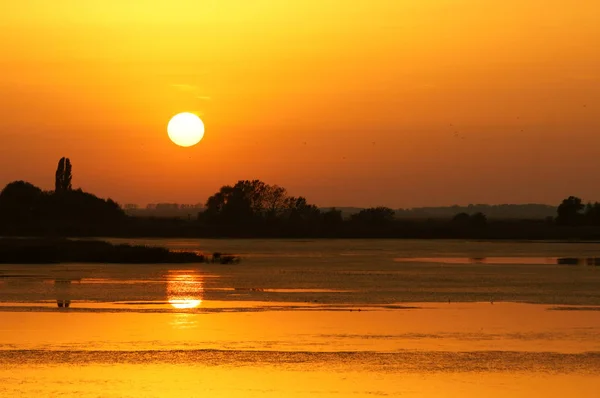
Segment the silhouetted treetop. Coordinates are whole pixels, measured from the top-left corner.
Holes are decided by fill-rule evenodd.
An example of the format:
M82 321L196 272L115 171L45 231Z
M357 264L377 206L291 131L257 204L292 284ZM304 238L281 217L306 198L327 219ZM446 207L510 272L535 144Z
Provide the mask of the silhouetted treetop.
M335 208L332 208L324 212L322 212L323 222L325 225L330 226L338 226L342 224L343 224L344 220L343 218L342 211Z
M393 222L395 218L395 211L390 208L386 207L375 207L373 208L364 209L357 213L351 216L351 221L360 223L373 224L383 224Z
M576 225L581 223L583 219L583 211L585 207L581 199L575 196L571 196L566 199L564 199L557 209L557 224L562 225Z
M0 193L0 204L6 204L6 205L19 202L31 203L39 198L43 193L42 189L39 188L28 182L20 180L9 183L5 187Z
M483 227L487 225L487 219L486 215L480 212L470 215L464 212L462 212L455 215L450 223L455 227L462 228L479 228Z
M474 227L483 227L487 225L487 219L486 215L480 212L477 212L471 216L471 225Z
M71 164L70 159L63 157L59 161L55 175L55 193L70 191L72 188L72 168Z
M29 220L34 218L39 215L39 209L42 204L44 197L43 191L39 188L25 181L17 181L9 183L0 194L0 219L7 221Z
M596 202L594 203L588 203L585 208L584 214L588 224L595 225L600 225L600 203Z
M71 230L80 228L89 229L96 225L114 224L124 219L125 215L119 205L110 199L106 200L99 198L92 194L84 192L80 189L73 190L71 182L72 178L72 167L68 158L62 158L58 164L55 181L55 191L45 192L41 189L27 182L21 181L12 182L5 187L0 194L0 219L8 225L16 226L18 230L32 228L39 230L60 230L66 228Z
M49 206L49 210L48 218L59 220L81 222L93 222L104 223L123 219L126 215L117 203L110 199L102 199L90 193L85 192L80 189L66 191L49 196L48 200Z
M306 198L289 196L285 188L275 185L270 185L258 180L240 180L233 186L224 186L216 193L207 199L205 212L200 213L200 218L213 223L240 224L263 222L274 222L292 219L298 221L313 217L317 217L321 214L316 206L308 204Z
M452 224L460 226L465 226L469 224L470 220L470 216L468 213L462 212L457 214L452 218Z

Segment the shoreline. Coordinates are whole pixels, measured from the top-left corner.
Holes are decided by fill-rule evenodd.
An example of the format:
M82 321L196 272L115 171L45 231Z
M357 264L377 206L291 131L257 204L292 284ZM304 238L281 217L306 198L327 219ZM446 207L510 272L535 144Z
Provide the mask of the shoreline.
M581 239L569 238L558 239L552 238L497 238L443 237L396 237L390 236L376 237L368 236L364 237L336 236L316 236L298 237L276 236L203 236L177 235L136 235L126 236L117 234L113 235L100 234L85 236L71 235L62 237L38 235L0 235L0 242L4 239L28 240L37 239L58 240L63 239L75 241L96 241L119 240L127 241L136 240L161 240L170 239L203 240L225 241L229 240L256 241L272 240L276 241L299 242L326 241L351 241L355 240L380 241L437 241L456 242L509 243L513 242L518 243L545 243L568 244L600 244L600 238Z

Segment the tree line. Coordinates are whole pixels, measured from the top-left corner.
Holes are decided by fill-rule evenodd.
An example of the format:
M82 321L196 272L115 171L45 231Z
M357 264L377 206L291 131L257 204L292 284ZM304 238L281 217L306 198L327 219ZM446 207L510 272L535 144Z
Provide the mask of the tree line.
M126 217L123 211L117 203L110 199L105 200L79 189L72 189L72 167L70 159L63 157L59 161L55 175L55 189L51 191L45 191L25 181L15 181L8 184L0 194L0 233L14 235L42 235L56 232L60 234L79 234L86 229L98 231L108 231L124 222Z
M188 219L127 216L121 207L111 199L103 199L79 189L73 189L72 163L64 157L59 160L55 174L55 190L45 191L25 181L10 182L0 193L0 234L7 235L138 236L293 237L387 237L410 238L518 238L543 239L583 237L588 238L600 238L600 222L600 203L586 203L574 196L564 199L557 209L557 215L544 220L489 220L483 212L468 213L462 212L449 219L400 219L392 208L384 207L365 208L345 218L337 208L321 210L304 197L290 195L285 188L258 180L243 180L231 185L223 186L206 201L203 211Z
M569 198L563 200L557 209L557 215L556 220L557 224L567 226L600 226L600 203L598 202L584 204L582 199L571 195Z

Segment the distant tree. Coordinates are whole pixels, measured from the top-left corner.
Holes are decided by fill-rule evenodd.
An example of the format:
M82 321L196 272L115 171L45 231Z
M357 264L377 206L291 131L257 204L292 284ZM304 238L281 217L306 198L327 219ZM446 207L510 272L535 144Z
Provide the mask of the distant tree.
M396 218L413 218L424 219L428 218L439 219L444 219L451 218L455 215L461 213L473 214L480 212L484 214L488 217L492 217L496 219L544 219L550 216L554 218L556 214L556 206L543 205L537 204L510 204L495 205L471 204L467 206L458 206L458 205L442 207L426 207L407 209L399 209L396 213Z
M588 203L585 208L584 213L585 219L587 224L594 225L600 225L600 203L596 202L594 203Z
M243 212L248 212L252 216L261 215L266 210L268 202L269 192L272 188L265 183L259 180L243 180L237 182L232 189L231 202L231 206L239 206L239 210Z
M585 207L581 199L577 197L571 196L568 198L563 200L561 204L557 207L557 224L562 225L575 225L579 224L583 221L583 217L582 212Z
M487 225L487 219L486 215L481 212L477 212L470 217L470 225L477 228L484 227Z
M464 212L460 212L454 216L451 222L452 225L459 228L479 228L487 226L487 219L486 215L481 212L478 212L472 215Z
M56 172L55 173L55 192L57 193L61 191L62 189L62 179L64 174L65 168L65 157L62 157L59 161Z
M239 181L233 186L224 186L216 193L207 199L206 206L206 210L201 214L207 221L231 224L245 224L253 222L257 217L263 213L265 202L266 184L258 180L250 181L246 180L244 181Z
M263 192L264 198L261 199L264 203L267 218L271 218L271 219L279 217L286 211L289 205L289 198L286 189L276 185L272 186L267 185Z
M125 213L117 203L110 199L105 200L78 189L73 191L71 182L72 178L72 168L69 158L61 158L58 164L55 177L55 191L47 193L29 183L22 181L18 181L8 184L0 193L0 217L4 222L5 231L9 233L44 233L63 234L95 233L100 230L97 226L102 226L102 231L108 231L120 222L126 219Z
M13 203L22 203L31 204L35 201L42 195L43 191L39 188L30 183L21 180L7 184L5 188L0 193L0 203L4 204Z
M72 190L72 168L71 164L70 159L63 157L59 161L55 175L55 193L60 193Z
M316 206L308 204L304 197L290 197L285 188L275 185L270 185L258 180L240 180L233 186L224 186L216 193L208 198L204 211L199 214L198 219L206 222L233 225L244 225L261 223L270 227L274 227L287 223L305 224L319 217L320 212Z
M470 220L471 218L469 214L464 212L463 212L456 214L452 219L452 224L461 227L467 226L470 224Z
M222 186L218 192L208 198L205 204L205 210L199 214L200 218L204 217L208 221L215 221L221 217L228 202L233 189L231 186Z
M19 221L26 221L36 217L44 199L45 195L41 189L25 181L15 181L7 185L0 194L0 215L4 220Z
M118 204L111 199L102 199L90 193L85 192L80 189L66 191L59 195L54 195L49 199L47 217L51 219L57 224L66 223L77 225L91 222L95 223L106 224L125 219L125 213Z
M305 197L289 197L286 202L287 202L288 218L292 223L305 223L316 222L320 217L321 213L317 206L309 204L308 203Z
M157 203L155 207L156 210L177 210L180 208L179 204L175 203Z
M357 213L351 216L351 221L357 223L376 225L386 224L394 221L395 217L395 212L391 208L385 207L376 207L364 209Z
M322 213L323 224L327 226L337 226L342 224L343 220L342 211L335 208L334 208Z

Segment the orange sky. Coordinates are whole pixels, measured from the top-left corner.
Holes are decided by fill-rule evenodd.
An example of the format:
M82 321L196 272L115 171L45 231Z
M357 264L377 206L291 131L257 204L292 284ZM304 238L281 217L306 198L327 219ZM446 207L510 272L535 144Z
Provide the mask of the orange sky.
M174 202L201 203L221 186L242 179L257 179L287 187L291 194L302 195L318 205L385 205L395 207L481 203L557 202L572 193L588 200L600 200L600 186L596 177L600 169L600 3L595 0L486 0L304 0L300 1L256 0L21 0L0 4L0 186L19 178L51 190L57 159L66 155L73 161L75 186L124 203ZM178 148L167 139L166 126L172 114L193 111L203 118L207 131L201 144L191 148Z

